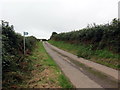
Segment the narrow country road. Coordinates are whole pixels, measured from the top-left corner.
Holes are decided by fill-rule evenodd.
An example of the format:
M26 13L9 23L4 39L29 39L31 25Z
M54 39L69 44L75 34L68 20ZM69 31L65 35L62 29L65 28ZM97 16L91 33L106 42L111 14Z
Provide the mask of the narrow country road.
M76 59L75 55L72 56L73 55L69 53L59 49L52 45L46 42L43 42L43 44L47 52L53 59L58 65L61 69L62 71L65 75L76 88L116 88L118 87L118 83L116 79L117 78L116 73L117 70L114 71L113 69L110 70L113 70L113 77L106 74L104 74L100 72L99 71L101 70L96 71L98 70L93 69L90 67L86 66L85 62L84 64L83 64L73 58L75 57ZM72 57L71 59L71 55ZM99 66L98 64L97 66ZM107 70L109 71L109 69ZM109 74L109 72L107 73ZM69 55L66 55L67 54ZM99 70L99 67L98 68Z

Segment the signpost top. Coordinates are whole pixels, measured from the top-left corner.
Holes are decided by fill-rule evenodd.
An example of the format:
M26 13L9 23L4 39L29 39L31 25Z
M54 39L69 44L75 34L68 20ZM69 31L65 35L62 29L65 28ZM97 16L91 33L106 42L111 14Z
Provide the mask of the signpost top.
M28 32L24 32L24 35L28 35Z

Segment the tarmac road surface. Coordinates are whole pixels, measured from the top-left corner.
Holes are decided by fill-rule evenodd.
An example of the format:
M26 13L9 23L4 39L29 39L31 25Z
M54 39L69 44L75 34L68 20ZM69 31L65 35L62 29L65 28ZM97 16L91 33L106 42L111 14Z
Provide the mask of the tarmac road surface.
M57 48L56 47L52 45L47 42L43 42L43 44L47 52L53 59L57 64L65 75L76 88L118 88L118 82L117 80L113 78L114 76L117 77L117 76L114 75L118 75L116 73L117 70L111 69L110 67L110 69L114 71L114 73L112 74L114 74L112 78L112 76L106 75L108 74L104 74L100 72L99 73L99 68L97 63L91 62L87 61L89 62L87 64L92 63L96 65L98 69L98 72L97 69L96 70L91 68L92 67L87 67L89 66L85 64L87 63L83 63L83 64L78 61L80 60L82 61L83 59L82 58L78 58L78 57L72 54ZM75 60L77 57L79 60ZM101 69L102 68L104 69L104 65L103 68L101 65ZM109 69L108 67L108 72L109 70Z

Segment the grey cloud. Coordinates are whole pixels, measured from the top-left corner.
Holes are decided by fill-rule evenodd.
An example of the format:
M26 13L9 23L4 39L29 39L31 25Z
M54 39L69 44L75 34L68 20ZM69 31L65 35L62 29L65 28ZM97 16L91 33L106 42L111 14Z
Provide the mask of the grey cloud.
M0 19L3 19L8 21L15 26L15 30L20 33L21 33L24 31L28 31L30 35L33 35L37 37L38 38L49 38L52 32L56 31L57 32L65 32L77 29L83 28L87 26L87 24L98 23L96 24L106 23L114 18L117 18L117 10L118 0L5 0L1 2L2 6L2 16L0 13L1 18ZM1 6L0 8L1 10Z

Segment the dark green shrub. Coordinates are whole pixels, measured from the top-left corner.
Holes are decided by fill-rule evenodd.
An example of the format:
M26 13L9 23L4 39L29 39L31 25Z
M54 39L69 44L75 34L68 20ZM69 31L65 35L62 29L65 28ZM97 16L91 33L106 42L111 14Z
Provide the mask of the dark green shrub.
M120 53L120 21L116 19L112 19L114 20L109 24L110 23L103 25L97 25L95 24L91 26L89 26L86 28L76 31L69 32L63 33L52 35L51 39L53 40L64 41L71 43L82 44L88 45L92 45L92 49L94 50L107 48L109 50L115 53Z
M22 37L19 33L15 33L14 28L13 30L13 26L5 25L3 21L2 23L2 74L3 88L5 88L9 87L9 88L13 85L17 85L15 84L20 83L25 79L22 74L25 73L29 72L30 66L31 61L26 59L24 55L23 54L23 35ZM35 46L37 41L37 39L35 37L31 36L30 37L26 37L26 52L28 51L30 52L26 54L29 54Z

